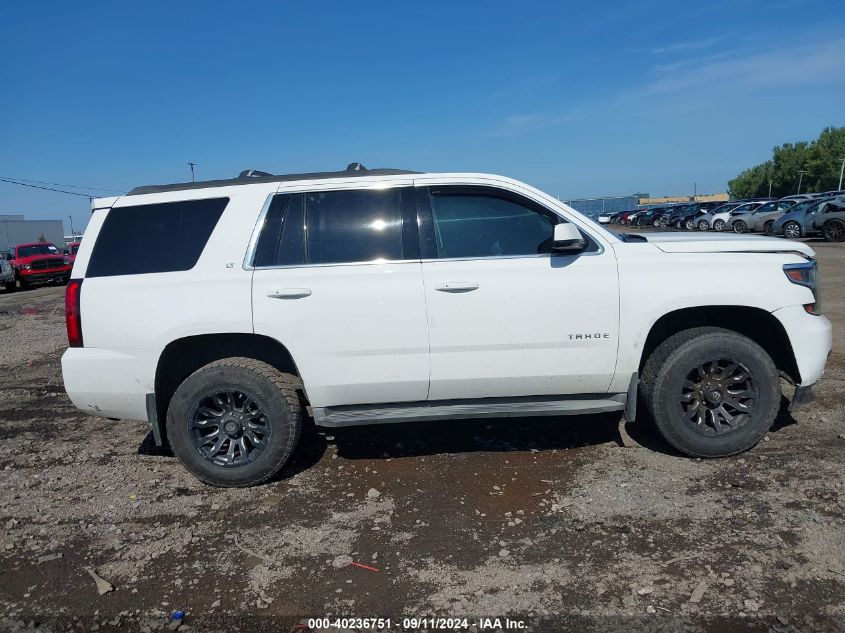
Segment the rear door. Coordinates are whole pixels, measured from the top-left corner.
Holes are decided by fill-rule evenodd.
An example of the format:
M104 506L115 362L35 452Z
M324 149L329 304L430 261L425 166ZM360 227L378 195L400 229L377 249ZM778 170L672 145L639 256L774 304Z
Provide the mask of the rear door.
M326 188L276 194L267 206L248 266L254 266L252 303L255 332L275 338L288 347L301 374L312 406L319 407L356 404L426 400L429 374L427 326L412 181L395 181L350 185L347 189Z
M517 193L492 187L447 185L418 188L418 205L423 242L423 277L428 308L431 357L430 400L563 394L607 393L615 368L618 339L618 282L615 255L591 237L587 251L576 255L551 254L553 226L566 220L552 211Z

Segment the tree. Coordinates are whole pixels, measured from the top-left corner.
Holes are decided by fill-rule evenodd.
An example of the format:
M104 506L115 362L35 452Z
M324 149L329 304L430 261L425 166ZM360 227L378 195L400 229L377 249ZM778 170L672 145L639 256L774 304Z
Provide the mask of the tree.
M43 233L41 233L38 238L37 241L43 243L47 241L47 240Z
M799 181L801 179L801 192L815 192L831 190L837 188L841 159L845 157L845 128L828 127L822 132L817 140L810 142L787 143L773 148L772 159L761 164L745 170L728 182L729 190L733 198L761 197L769 196L769 183L771 180L771 195L779 197L797 193ZM798 173L803 169L805 173L802 180Z

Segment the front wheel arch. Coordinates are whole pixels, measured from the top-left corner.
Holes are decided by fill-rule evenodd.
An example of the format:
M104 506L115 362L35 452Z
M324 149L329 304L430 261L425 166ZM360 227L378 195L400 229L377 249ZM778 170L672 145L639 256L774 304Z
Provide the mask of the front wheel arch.
M638 369L641 372L647 359L662 342L678 332L695 327L713 326L733 331L746 336L757 343L772 357L778 370L793 384L801 384L800 373L790 339L780 321L773 315L764 309L747 306L728 305L726 306L698 306L674 310L657 318L650 328L641 352Z

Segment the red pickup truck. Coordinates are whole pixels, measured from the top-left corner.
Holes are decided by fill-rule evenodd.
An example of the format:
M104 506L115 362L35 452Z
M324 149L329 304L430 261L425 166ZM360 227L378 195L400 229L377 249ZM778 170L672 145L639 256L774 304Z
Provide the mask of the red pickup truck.
M48 242L35 242L12 246L7 258L10 262L14 270L16 279L23 290L31 285L55 282L60 283L67 283L72 267L68 256L63 255L54 245Z

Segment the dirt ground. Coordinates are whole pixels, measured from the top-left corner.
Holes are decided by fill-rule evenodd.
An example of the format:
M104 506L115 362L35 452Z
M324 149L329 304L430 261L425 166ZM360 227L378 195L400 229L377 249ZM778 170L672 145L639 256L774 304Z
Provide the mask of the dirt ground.
M488 630L478 618L510 616L534 631L845 631L845 246L813 241L820 261L825 309L835 328L834 350L815 403L779 418L766 440L748 453L729 459L701 460L678 456L641 421L628 425L616 415L361 428L326 434L309 429L294 459L277 482L248 490L218 490L196 482L170 454L155 449L146 423L105 420L78 414L64 393L59 362L65 343L62 288L47 288L0 296L0 630L289 630L306 627L308 616L391 617L390 630L437 630L430 622L407 628L402 617L465 616L476 631ZM115 588L101 595L87 567ZM175 609L186 613L182 621L169 619Z

